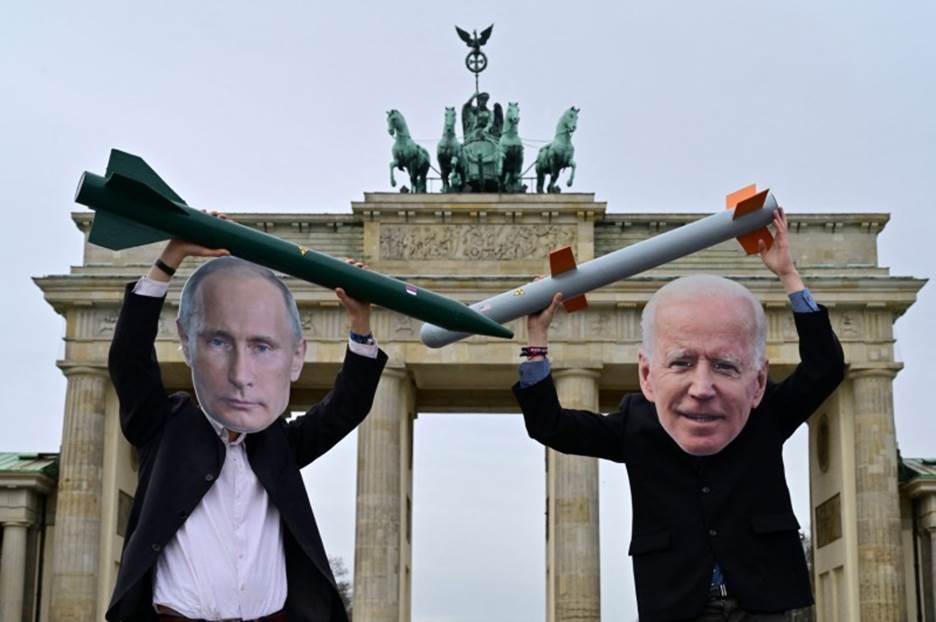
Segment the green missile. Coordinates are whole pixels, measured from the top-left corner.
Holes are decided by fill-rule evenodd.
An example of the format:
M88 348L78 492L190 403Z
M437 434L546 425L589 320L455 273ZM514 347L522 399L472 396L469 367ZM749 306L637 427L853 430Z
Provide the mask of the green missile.
M120 250L173 238L181 239L210 248L224 248L240 258L330 289L341 287L351 296L451 330L507 338L514 336L511 331L460 302L376 272L361 269L337 259L234 222L213 217L189 206L138 156L112 149L104 178L89 172L82 174L74 200L96 211L89 239L91 243L113 250Z

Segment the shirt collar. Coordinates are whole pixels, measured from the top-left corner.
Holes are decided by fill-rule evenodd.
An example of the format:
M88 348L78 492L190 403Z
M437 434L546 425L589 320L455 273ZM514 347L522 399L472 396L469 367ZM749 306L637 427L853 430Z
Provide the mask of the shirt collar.
M237 437L234 441L230 441L227 428L208 414L204 409L201 409L206 418L216 433L226 445L237 445L242 443L247 435L239 432Z

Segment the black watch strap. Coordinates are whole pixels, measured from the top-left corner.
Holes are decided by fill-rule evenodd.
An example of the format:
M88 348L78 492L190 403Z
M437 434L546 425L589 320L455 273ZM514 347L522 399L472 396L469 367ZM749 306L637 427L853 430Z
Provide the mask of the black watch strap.
M156 267L171 277L175 275L176 269L170 266L161 260L162 259L157 258L154 263Z

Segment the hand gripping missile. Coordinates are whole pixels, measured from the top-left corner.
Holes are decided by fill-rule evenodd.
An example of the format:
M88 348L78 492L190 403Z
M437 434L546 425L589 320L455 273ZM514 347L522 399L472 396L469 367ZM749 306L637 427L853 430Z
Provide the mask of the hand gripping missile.
M751 185L729 195L726 202L729 209L576 266L571 248L565 247L550 254L551 277L538 280L471 305L473 309L500 323L539 311L547 307L556 293L563 293L565 309L570 312L586 307L585 293L732 238L737 238L748 255L758 252L759 241L763 240L769 249L773 239L766 227L778 206L774 197L766 190L758 193L755 186ZM439 325L424 324L420 334L423 344L433 348L438 348L470 336L468 331L453 331Z
M216 218L190 207L139 157L112 149L105 177L86 172L81 176L75 201L96 210L89 241L114 251L172 238L181 239L210 248L225 248L238 257L331 289L341 287L353 298L374 303L450 330L509 338L514 335L511 331L460 302L376 272L364 270L329 256L233 222Z

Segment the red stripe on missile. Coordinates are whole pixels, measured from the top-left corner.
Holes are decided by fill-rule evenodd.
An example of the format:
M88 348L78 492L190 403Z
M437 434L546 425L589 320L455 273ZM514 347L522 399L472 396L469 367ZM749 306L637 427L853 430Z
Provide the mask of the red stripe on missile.
M769 190L765 190L758 193L756 189L756 184L751 184L726 196L726 205L728 209L734 209L733 221L747 214L762 208ZM763 240L767 249L771 248L773 241L773 237L767 228L765 227L736 238L748 256L759 253L759 242Z

